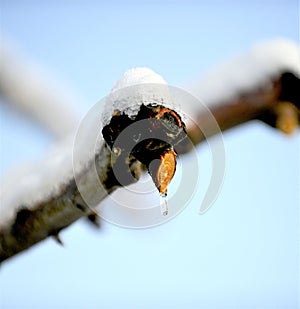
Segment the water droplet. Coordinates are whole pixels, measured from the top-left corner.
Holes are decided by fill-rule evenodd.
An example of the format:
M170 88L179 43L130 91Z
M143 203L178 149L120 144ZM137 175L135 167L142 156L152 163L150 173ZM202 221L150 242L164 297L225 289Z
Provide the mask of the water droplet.
M121 153L122 149L121 151L121 148L117 147L113 147L113 151L114 155L118 157Z
M162 215L164 215L164 216L168 215L168 200L167 195L165 192L164 194L160 194L160 206Z

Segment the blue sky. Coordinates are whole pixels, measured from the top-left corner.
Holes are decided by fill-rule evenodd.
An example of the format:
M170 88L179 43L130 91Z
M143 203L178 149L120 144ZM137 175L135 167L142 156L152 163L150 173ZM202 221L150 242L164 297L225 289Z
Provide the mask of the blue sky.
M213 207L203 216L198 215L203 189L198 190L184 211L174 219L158 227L138 230L120 228L104 221L100 231L95 231L81 220L61 233L66 248L61 248L51 238L3 265L0 270L0 308L224 308L296 308L299 303L299 169L299 136L287 137L260 123L254 122L224 133L226 156L226 173L222 190ZM47 2L29 1L1 1L1 31L19 45L29 57L63 80L86 102L77 107L83 113L106 94L122 73L132 67L147 66L159 73L172 85L185 85L227 57L246 50L259 40L281 37L299 40L299 10L297 1L205 2L149 2L142 4L137 2L104 4L58 1ZM19 161L33 160L44 153L52 139L29 122L2 105L1 110L1 171L5 170ZM200 182L209 176L210 149L204 145L197 149L201 165Z

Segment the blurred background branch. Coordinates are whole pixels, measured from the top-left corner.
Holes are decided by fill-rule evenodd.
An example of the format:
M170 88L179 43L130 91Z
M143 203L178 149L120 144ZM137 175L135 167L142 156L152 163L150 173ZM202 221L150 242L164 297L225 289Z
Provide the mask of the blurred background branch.
M66 86L61 84L40 68L37 65L34 61L30 61L24 58L14 45L7 39L2 36L0 47L0 65L1 69L0 74L0 93L2 97L2 101L11 104L11 106L30 116L42 126L50 131L56 137L60 138L64 137L75 129L79 121L79 114L76 107L78 100L71 92Z

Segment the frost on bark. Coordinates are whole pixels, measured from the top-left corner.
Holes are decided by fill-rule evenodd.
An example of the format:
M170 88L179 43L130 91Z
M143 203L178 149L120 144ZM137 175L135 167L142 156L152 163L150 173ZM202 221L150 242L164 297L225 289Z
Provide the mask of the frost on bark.
M175 107L170 106L167 100L161 100L161 93L151 92L145 94L142 88L134 98L130 97L129 101L134 105L127 106L128 101L116 96L117 92L111 92L112 108L108 110L100 130L103 136L97 147L93 157L88 157L74 173L69 172L49 194L42 195L33 203L16 203L7 217L2 217L0 221L0 262L32 246L42 240L50 236L58 237L58 233L78 219L93 213L93 209L109 194L114 191L117 187L127 185L137 180L142 173L148 170L156 186L161 193L166 192L168 184L175 172L177 155L182 155L190 150L193 144L201 143L206 138L220 132L207 113L212 113L220 129L224 131L238 125L251 120L259 120L288 134L293 132L299 124L300 97L298 89L300 89L299 66L294 70L285 65L273 72L269 73L262 72L264 79L236 92L234 96L225 96L216 100L209 106L210 111L194 108L193 116L195 123L184 123ZM120 89L125 86L134 84L129 74L119 81L116 87ZM142 76L137 76L144 83L156 83L158 79L152 80L152 75L145 77L144 70ZM69 153L61 162L69 162L68 168L58 164L59 167L71 170L72 153ZM155 138L144 138L141 144L136 136L147 136L149 131L155 132ZM125 140L117 140L122 133L126 131ZM137 124L134 131L129 130L133 125ZM97 175L91 172L95 165ZM205 128L206 135L198 127ZM155 165L150 164L153 160L157 160ZM88 196L89 204L83 196ZM137 126L141 120L143 125ZM115 174L119 171L118 178Z

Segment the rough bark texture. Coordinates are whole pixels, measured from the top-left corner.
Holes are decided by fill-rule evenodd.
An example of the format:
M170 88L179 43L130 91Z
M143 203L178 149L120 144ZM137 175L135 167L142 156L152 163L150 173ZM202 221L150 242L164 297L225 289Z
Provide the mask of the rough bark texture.
M92 211L86 204L78 190L75 179L72 179L61 191L58 195L53 197L34 207L29 209L25 206L21 207L12 223L4 227L0 232L0 262L24 250L49 236L57 236L60 230L68 226L78 219L88 214ZM104 144L99 156L96 160L104 160L106 168L99 172L100 178L104 184L107 171L111 168L110 161L110 152ZM79 176L82 181L88 180L89 176L89 169L87 169ZM102 194L97 194L99 203L106 195L105 189ZM91 183L87 190L90 188L93 190L93 184ZM101 161L101 166L104 164Z
M59 194L44 202L29 209L25 206L20 208L12 222L0 231L0 261L3 261L12 256L32 246L38 242L50 236L57 236L60 230L68 226L78 219L90 213L91 209L83 200L73 178ZM292 118L297 122L295 126L299 124L299 118L300 98L299 94L300 84L300 80L290 73L284 73L279 78L275 78L272 82L272 86L265 89L254 89L250 92L241 94L234 102L220 102L211 110L221 129L223 131L248 121L256 119L260 120L274 127L277 127L285 132L278 124L278 118L283 119L283 122L288 121ZM116 187L120 185L116 180L112 172L111 150L107 145L103 145L100 152L95 159L100 179L105 189L97 194L97 199L94 204L100 203L108 193L112 192ZM197 115L197 123L201 123L201 127L205 127L208 129L209 137L217 133L208 120L205 112ZM201 131L195 127L190 127L187 132L194 144L202 142L205 138ZM94 184L89 182L89 169L86 169L79 178L83 181L87 183L87 189L93 195ZM132 164L129 171L127 163L127 172L135 175L136 179L143 170L142 164ZM180 155L189 151L189 145L184 143L180 149ZM284 101L289 103L282 108L278 109L279 104ZM128 153L123 159L121 155L117 160L119 162L124 161L128 157ZM281 117L283 113L285 116Z

